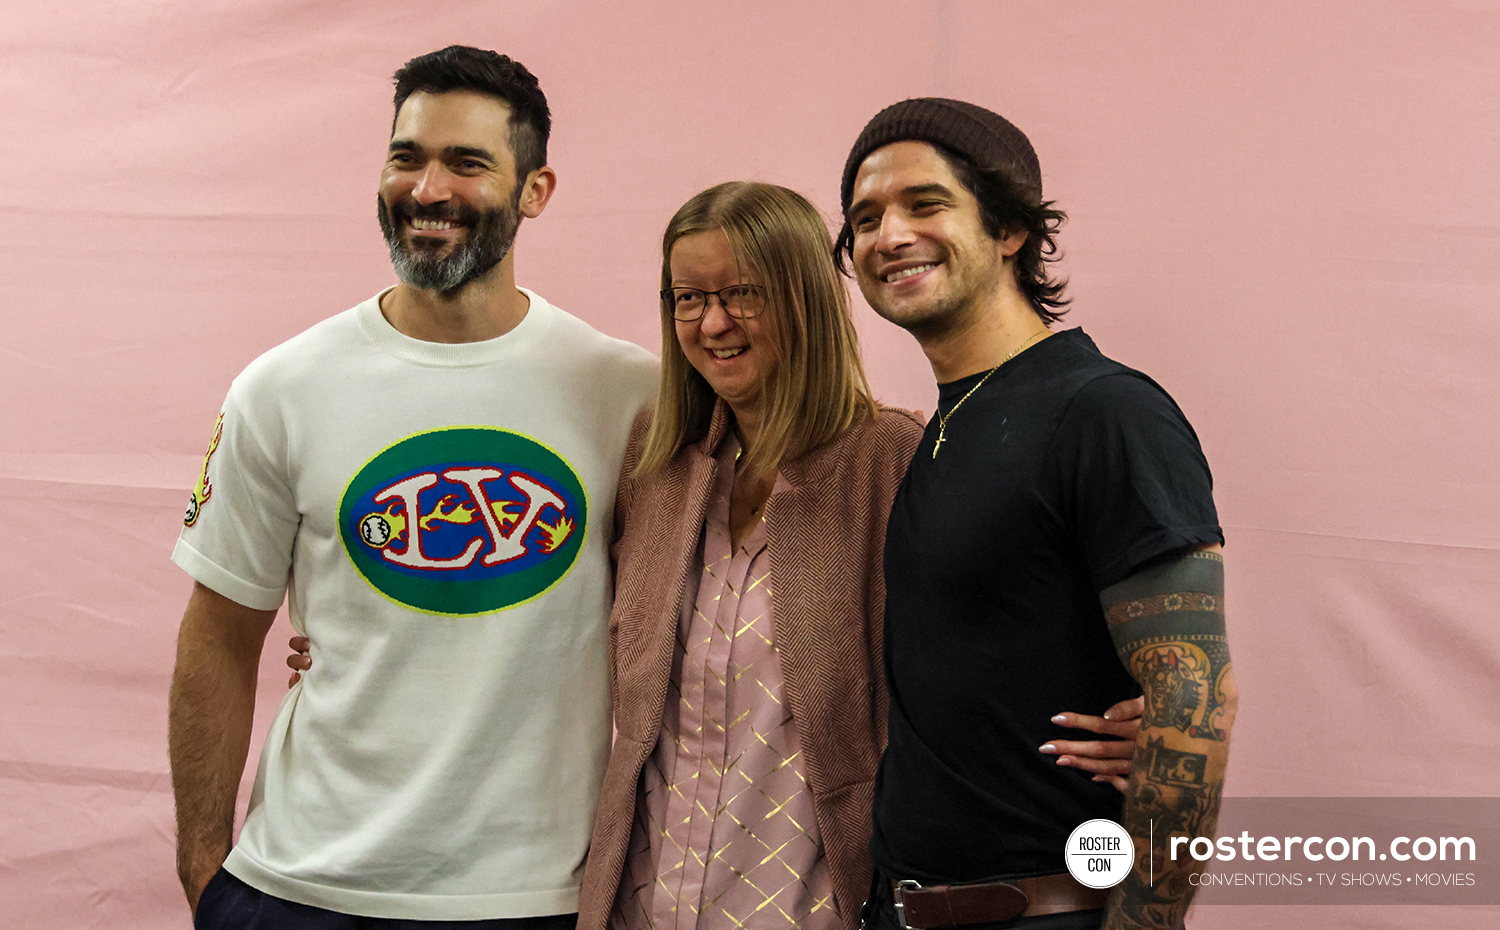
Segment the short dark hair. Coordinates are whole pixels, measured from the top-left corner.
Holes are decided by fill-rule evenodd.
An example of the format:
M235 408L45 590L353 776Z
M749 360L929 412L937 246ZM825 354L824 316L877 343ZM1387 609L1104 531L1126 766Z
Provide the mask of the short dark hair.
M993 240L1013 231L1024 231L1028 237L1014 256L1016 284L1040 318L1048 325L1060 319L1071 300L1063 294L1067 281L1050 276L1047 265L1060 259L1055 236L1066 220L1066 214L1054 206L1055 202L1029 197L1005 170L998 168L983 168L967 157L940 144L933 144L960 182L978 200L984 230ZM853 251L853 229L846 215L835 245L835 261L842 273L849 274Z
M460 90L471 90L497 98L511 107L509 143L514 155L518 177L522 178L547 164L547 144L550 132L550 111L537 79L525 66L505 55L466 46L455 45L411 59L394 73L395 86L394 107L396 116L407 98L416 91L437 94Z

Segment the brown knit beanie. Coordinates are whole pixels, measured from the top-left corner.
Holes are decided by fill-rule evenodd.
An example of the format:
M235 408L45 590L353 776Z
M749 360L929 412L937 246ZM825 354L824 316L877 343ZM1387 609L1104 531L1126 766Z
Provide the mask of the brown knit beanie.
M971 103L943 98L913 98L892 105L881 111L867 123L853 147L845 165L841 190L841 208L847 214L858 169L868 155L880 147L904 140L925 141L961 154L982 168L1000 170L1030 200L1040 203L1042 190L1039 161L1027 137L1014 125L999 115Z

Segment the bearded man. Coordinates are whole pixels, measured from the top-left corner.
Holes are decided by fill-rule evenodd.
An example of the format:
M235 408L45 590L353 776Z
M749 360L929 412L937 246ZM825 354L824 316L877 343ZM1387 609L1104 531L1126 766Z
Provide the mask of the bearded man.
M195 581L179 634L170 710L170 747L178 825L178 871L198 926L239 928L468 927L545 930L570 927L610 735L607 662L608 542L617 474L633 417L654 393L655 360L637 346L608 338L514 282L513 245L521 220L541 215L557 182L546 162L549 110L535 77L507 55L455 46L414 59L396 73L395 116L376 207L399 283L254 360L231 386L173 558ZM318 662L282 704L268 735L242 833L231 849L236 794L248 750L260 653L275 614L287 593L292 626L312 639Z

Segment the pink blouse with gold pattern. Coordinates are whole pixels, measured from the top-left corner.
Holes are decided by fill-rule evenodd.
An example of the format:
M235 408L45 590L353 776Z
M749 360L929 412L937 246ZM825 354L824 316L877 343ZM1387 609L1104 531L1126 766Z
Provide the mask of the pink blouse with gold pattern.
M673 671L660 737L641 775L630 845L610 924L616 930L692 930L696 928L793 928L834 930L840 926L809 790L802 771L799 741L784 700L784 682L773 630L769 558L764 524L758 522L737 550L730 543L729 502L739 445L731 432L717 450L718 482L708 506L698 552L701 571L686 586L673 660ZM786 486L778 476L776 492Z

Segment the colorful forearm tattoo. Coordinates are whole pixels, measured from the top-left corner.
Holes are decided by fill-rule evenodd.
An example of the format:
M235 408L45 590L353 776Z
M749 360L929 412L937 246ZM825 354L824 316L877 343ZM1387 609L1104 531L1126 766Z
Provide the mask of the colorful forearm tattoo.
M1225 633L1222 558L1214 552L1194 551L1162 564L1148 568L1105 590L1106 617L1120 657L1147 693L1143 727L1177 730L1195 738L1223 740L1222 717L1225 707L1224 676L1230 665Z
M1188 877L1201 867L1193 860L1175 864L1165 856L1166 841L1171 835L1214 836L1236 693L1225 633L1223 561L1217 552L1189 551L1160 562L1103 591L1101 601L1119 656L1143 688L1146 702L1139 746L1126 799L1122 825L1136 838L1138 855L1135 870L1115 891L1105 925L1109 928L1180 927L1193 890Z

